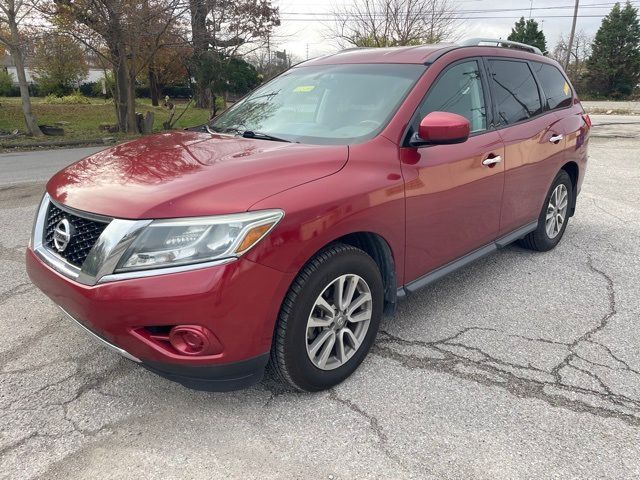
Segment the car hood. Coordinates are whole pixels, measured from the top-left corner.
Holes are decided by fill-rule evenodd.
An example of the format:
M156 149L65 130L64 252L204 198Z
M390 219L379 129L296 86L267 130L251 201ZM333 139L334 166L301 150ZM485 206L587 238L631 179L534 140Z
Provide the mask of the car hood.
M113 217L134 219L213 215L245 211L258 201L285 190L335 173L343 167L348 157L348 146L314 146L187 131L174 131L147 137L110 148L88 157L58 172L48 183L47 190L53 200L76 209Z

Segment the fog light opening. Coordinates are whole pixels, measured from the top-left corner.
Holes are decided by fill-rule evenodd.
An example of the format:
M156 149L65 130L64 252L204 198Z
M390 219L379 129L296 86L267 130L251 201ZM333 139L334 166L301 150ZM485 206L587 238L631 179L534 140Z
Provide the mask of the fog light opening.
M202 327L198 326L176 326L171 329L169 336L169 341L172 347L181 354L193 356L206 354L211 352L212 348L212 344L209 332Z

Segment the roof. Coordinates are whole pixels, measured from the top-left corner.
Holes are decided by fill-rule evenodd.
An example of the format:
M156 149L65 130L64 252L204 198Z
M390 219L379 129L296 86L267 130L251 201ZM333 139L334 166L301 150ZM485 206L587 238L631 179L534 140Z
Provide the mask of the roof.
M300 64L306 66L315 65L373 63L395 63L418 64L430 64L442 55L452 50L473 49L477 55L492 55L496 54L502 56L506 53L510 56L546 61L547 57L542 56L541 52L534 47L503 40L479 39L473 39L457 44L452 43L382 48L354 48L309 60ZM529 51L519 48L512 48L517 46L526 47ZM495 43L495 45L486 45L487 42Z
M434 44L430 45L378 48L354 48L341 51L337 53L320 57L304 62L304 66L311 65L333 64L374 63L403 63L424 64L431 55L440 51L445 51L456 46L452 44Z

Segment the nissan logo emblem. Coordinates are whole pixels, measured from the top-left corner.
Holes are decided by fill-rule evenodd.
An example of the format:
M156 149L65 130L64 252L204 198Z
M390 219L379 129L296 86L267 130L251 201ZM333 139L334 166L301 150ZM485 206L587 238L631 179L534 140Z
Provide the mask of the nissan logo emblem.
M55 247L58 252L62 253L67 247L71 239L72 235L72 227L69 221L65 218L61 219L55 227L53 234L53 242Z

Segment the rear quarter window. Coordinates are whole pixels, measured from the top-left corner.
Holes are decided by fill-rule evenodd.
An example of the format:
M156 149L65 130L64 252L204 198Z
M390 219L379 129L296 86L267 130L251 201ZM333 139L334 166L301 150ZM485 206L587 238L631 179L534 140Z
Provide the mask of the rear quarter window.
M565 108L572 104L573 93L567 80L557 67L550 65L537 62L533 62L532 67L539 81L547 99L547 108L550 110Z
M502 124L513 124L534 117L542 112L542 105L537 85L527 62L508 60L489 60L490 80L497 114Z

